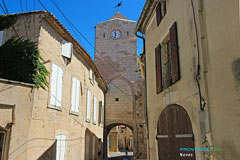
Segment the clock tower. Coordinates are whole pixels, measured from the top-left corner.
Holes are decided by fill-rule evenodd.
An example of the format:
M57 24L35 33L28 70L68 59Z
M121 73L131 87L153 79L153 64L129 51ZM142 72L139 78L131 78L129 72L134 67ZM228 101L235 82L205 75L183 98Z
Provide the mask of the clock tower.
M108 20L97 24L95 28L95 62L100 72L108 86L108 90L106 94L105 115L104 146L107 146L106 141L109 131L114 127L118 125L126 125L132 130L134 138L134 156L137 158L146 158L146 128L144 106L144 81L141 75L141 72L137 60L137 38L134 33L134 30L136 26L136 22L128 19L120 13L118 12Z

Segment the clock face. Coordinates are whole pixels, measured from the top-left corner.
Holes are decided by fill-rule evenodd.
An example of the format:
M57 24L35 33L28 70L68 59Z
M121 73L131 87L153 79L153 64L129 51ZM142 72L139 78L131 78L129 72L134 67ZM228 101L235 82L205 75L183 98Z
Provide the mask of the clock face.
M120 39L121 34L119 30L113 30L111 33L111 38L116 40L119 39Z

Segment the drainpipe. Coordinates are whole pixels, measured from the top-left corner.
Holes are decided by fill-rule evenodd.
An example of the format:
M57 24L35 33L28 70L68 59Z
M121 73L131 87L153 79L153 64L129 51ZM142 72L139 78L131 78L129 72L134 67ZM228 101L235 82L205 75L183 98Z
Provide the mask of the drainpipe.
M107 139L106 124L106 92L104 92L104 123L103 121L104 125L103 130L104 130L103 139L103 159L107 158Z
M150 159L149 148L149 129L148 120L148 116L147 101L147 85L146 70L146 60L145 45L145 38L142 36L137 35L137 32L134 34L139 38L143 40L143 49L144 65L144 84L145 100L145 118L147 130L147 141L148 145L147 143L148 148L147 151L148 159Z

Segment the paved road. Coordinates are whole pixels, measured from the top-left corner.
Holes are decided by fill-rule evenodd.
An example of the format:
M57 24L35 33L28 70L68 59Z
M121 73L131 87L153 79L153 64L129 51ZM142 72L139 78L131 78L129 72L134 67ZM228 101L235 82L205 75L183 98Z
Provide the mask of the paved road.
M128 152L128 156L125 155L125 152L111 152L113 153L109 153L108 158L109 156L108 160L133 160L133 152Z

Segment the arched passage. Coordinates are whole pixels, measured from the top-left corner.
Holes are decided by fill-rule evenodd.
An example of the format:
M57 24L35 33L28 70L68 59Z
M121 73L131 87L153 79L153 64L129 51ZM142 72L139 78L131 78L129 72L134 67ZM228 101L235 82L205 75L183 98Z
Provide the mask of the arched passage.
M128 156L133 156L135 153L135 129L131 125L124 123L115 123L107 126L106 127L105 133L106 137L106 147L105 149L106 155L111 157L118 156L122 156L126 154L126 147L128 151Z
M195 148L194 145L194 138L192 128L192 124L187 112L184 108L178 105L170 105L163 110L159 118L158 123L157 130L157 134L156 138L158 143L158 152L159 160L163 160L167 159L176 160L186 159L191 160L195 160L195 152L193 151L185 150L184 152L184 148Z

